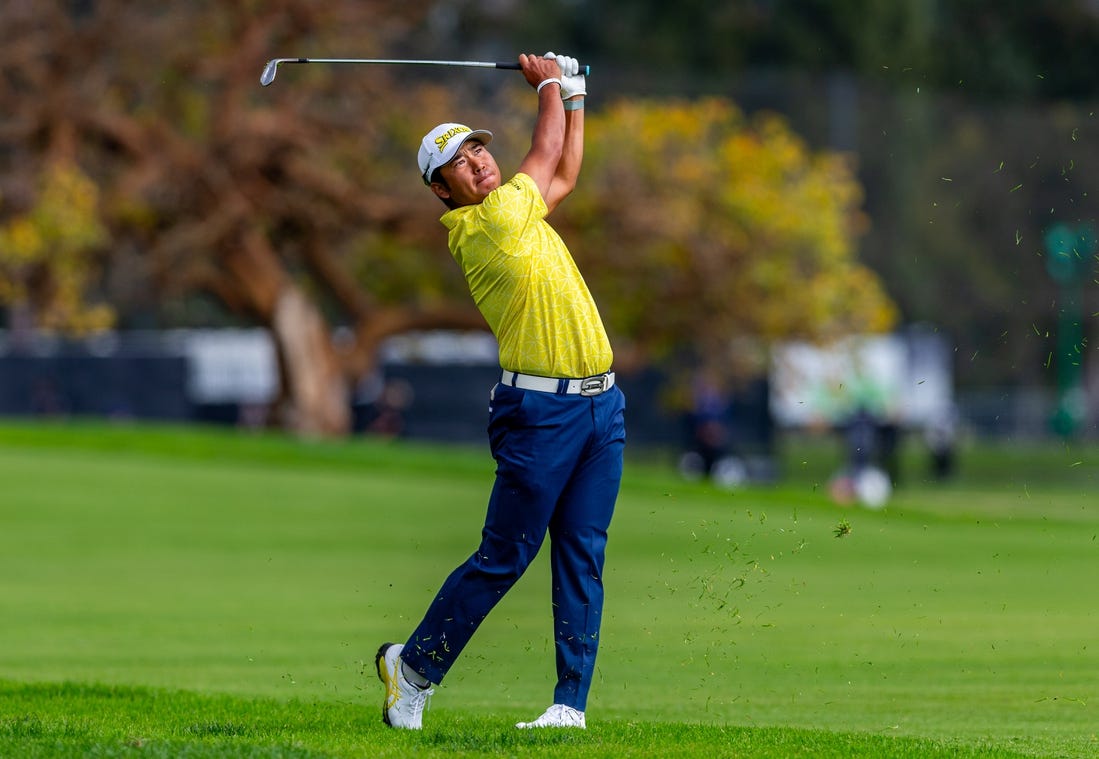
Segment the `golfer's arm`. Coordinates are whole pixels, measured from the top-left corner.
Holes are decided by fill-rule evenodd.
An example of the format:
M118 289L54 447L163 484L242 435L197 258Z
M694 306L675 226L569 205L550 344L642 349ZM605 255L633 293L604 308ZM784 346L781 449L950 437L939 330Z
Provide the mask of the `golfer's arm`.
M539 109L532 136L531 148L521 163L518 171L532 177L548 206L557 168L561 163L565 130L565 115L558 87L551 84L543 88L539 95Z
M583 160L584 144L584 109L564 111L565 124L564 141L561 157L556 169L548 194L544 195L548 210L552 212L563 199L575 188ZM582 96L573 100L582 100Z

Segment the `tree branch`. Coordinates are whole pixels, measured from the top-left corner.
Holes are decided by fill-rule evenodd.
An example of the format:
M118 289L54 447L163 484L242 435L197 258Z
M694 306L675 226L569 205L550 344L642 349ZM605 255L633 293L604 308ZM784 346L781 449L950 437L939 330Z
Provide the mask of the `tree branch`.
M386 307L375 309L368 320L358 323L355 329L355 342L343 357L345 371L352 377L360 377L375 367L379 348L386 338L411 331L430 329L446 329L487 331L488 327L479 311L472 305L466 307L449 304L442 304L423 308L407 306Z

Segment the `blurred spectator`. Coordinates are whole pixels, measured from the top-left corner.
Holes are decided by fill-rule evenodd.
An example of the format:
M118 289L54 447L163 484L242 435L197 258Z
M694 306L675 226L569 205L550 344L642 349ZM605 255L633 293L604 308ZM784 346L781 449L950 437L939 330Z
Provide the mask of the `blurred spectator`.
M65 405L60 387L54 378L46 376L39 376L33 382L31 391L30 406L31 413L37 416L45 416L50 417L61 416L65 414Z
M846 447L847 455L847 466L850 471L856 472L870 465L875 461L878 450L878 422L876 417L868 408L860 406L841 426Z
M693 478L709 476L717 463L729 454L730 438L729 421L730 401L727 393L708 375L700 373L693 383L692 408L687 417L687 450L681 460L681 472L686 476Z
M899 449L902 430L900 425L895 418L887 417L878 421L876 428L876 462L887 476L893 488L899 486L901 477Z
M955 469L957 429L957 413L952 405L942 411L928 422L924 430L924 438L930 454L931 473L934 478L940 481L946 480L953 476Z
M897 469L897 447L900 431L898 426L890 420L881 421L867 406L860 406L850 417L837 427L837 431L841 432L845 447L845 464L833 477L829 484L829 492L834 501L841 505L850 505L856 502L863 506L876 509L884 507L892 493Z
M412 403L414 392L410 383L402 379L386 379L371 405L366 423L366 432L371 435L379 435L383 437L399 437L404 434L404 414Z

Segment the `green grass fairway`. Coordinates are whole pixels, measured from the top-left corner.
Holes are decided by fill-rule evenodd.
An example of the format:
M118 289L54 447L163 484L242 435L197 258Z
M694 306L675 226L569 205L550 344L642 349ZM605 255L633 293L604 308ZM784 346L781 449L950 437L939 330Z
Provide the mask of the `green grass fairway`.
M608 552L606 621L586 732L518 732L511 726L548 706L553 680L547 564L543 555L489 618L430 705L422 734L387 730L380 722L381 686L373 672L373 654L383 640L404 640L447 573L476 546L493 467L485 450L371 441L314 443L228 431L10 422L0 425L0 757L372 757L377 756L1094 757L1099 747L1099 449L1062 445L966 450L959 479L946 485L921 483L913 452L908 481L883 512L839 508L828 500L824 481L836 455L831 447L797 444L786 449L783 484L729 493L681 481L660 461L629 459Z

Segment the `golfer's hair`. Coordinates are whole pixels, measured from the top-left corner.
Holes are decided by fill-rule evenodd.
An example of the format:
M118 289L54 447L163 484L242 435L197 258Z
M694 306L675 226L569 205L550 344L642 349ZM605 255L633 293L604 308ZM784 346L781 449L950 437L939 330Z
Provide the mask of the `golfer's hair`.
M449 191L450 189L448 184L443 177L441 171L441 167L437 167L432 173L430 177L430 184L436 183L440 184ZM451 197L442 198L441 196L440 199L447 208L452 210L458 207Z

